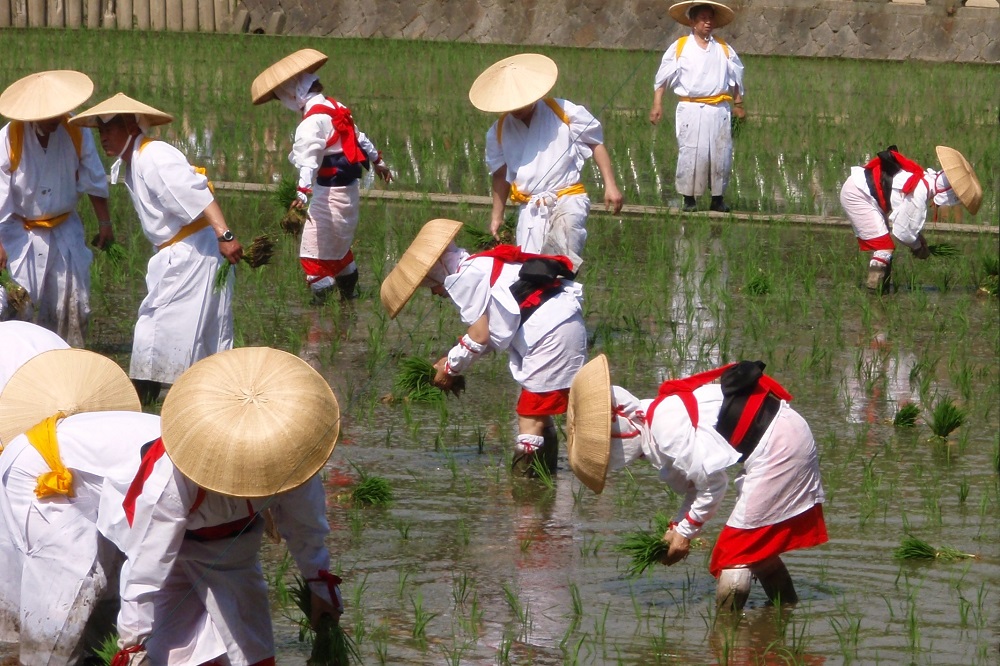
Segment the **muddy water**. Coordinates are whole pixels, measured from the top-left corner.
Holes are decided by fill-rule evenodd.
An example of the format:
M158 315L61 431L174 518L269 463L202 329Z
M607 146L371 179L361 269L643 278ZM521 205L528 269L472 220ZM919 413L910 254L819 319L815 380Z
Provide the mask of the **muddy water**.
M898 292L880 301L857 288L865 266L843 233L652 220L593 219L584 274L586 316L594 353L608 353L614 379L640 396L651 396L662 379L741 357L765 359L810 424L820 449L830 543L785 557L802 601L794 609L771 609L758 586L738 622L714 622L714 581L706 571L710 548L736 498L731 494L686 562L626 580L614 548L626 531L646 528L657 510L672 514L678 505L647 464L611 478L603 495L595 496L577 482L563 460L553 488L509 478L508 469L517 391L501 358L485 358L469 374L469 392L442 407L385 402L400 354L435 356L449 347L461 329L449 305L419 293L396 322L387 322L378 311L375 274L391 266L421 222L431 217L464 213L367 204L355 253L361 259L366 296L353 304L310 307L298 286L293 249L282 253L269 274L238 276L237 331L242 344L274 344L298 351L328 378L343 403L343 437L326 469L333 561L345 580L346 625L368 664L789 664L994 664L999 656L1000 498L997 463L1000 381L997 301L974 295L979 258L996 252L994 240L952 239L962 255L949 263L915 262L907 256L897 261ZM118 282L105 285L97 317L105 334L91 345L125 360L127 330L109 321L113 313L133 312L137 297ZM979 556L959 562L899 563L890 554L907 533ZM396 500L387 508L354 508L348 494L358 478L357 467L390 480ZM924 417L941 397L952 397L969 412L969 422L945 441L933 441ZM291 619L276 601L272 609L280 664L303 663L307 652ZM900 404L916 400L925 409L918 427L906 432L890 423ZM223 207L238 220L261 218L259 203L232 200ZM264 553L264 571L273 576L285 547L268 544ZM753 297L746 285L757 274L770 280L770 293Z

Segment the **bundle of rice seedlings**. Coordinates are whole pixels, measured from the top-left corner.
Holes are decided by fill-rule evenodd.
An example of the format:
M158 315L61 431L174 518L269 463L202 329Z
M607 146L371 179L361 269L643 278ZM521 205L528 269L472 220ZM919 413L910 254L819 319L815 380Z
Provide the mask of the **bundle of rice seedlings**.
M392 502L393 498L392 488L387 479L370 474L353 463L349 463L359 474L359 484L351 491L351 497L354 502L367 505L386 505Z
M442 401L445 396L445 391L432 384L436 372L432 363L423 357L409 356L402 359L398 365L398 371L394 385L394 393L397 398L414 402L432 403ZM465 379L462 375L454 378L453 386L448 390L457 397L466 388Z
M289 207L279 222L280 226L285 233L297 237L301 235L306 218L306 213L304 209L296 207Z
M746 123L746 118L737 117L734 113L731 117L731 137L734 139L738 137Z
M750 294L756 296L766 295L770 292L771 286L770 276L762 270L759 270L758 273L751 277L746 284L746 291Z
M244 250L242 259L252 268L256 269L261 266L269 264L274 254L275 248L275 243L274 238L269 235L265 234L254 238L249 245Z
M285 212L279 223L283 231L294 236L300 236L306 216L305 211L300 208L294 208L293 204L297 199L297 181L293 178L282 178L272 196L274 203Z
M638 577L648 568L659 561L668 551L668 546L662 539L669 528L669 518L658 512L653 519L653 531L638 531L626 534L623 541L613 548L618 552L630 557L630 561L626 568L626 575L631 578Z
M514 244L516 236L516 219L513 217L506 217L495 238L487 229L483 229L468 224L464 224L463 231L468 239L467 246L474 248L477 251L482 251L490 249L498 245L505 244Z
M956 406L952 400L948 398L944 398L935 405L931 414L931 418L928 423L932 431L938 438L945 439L953 431L963 425L967 417L966 411Z
M909 428L915 426L917 418L921 410L919 406L914 403L908 403L901 406L897 412L893 420L893 425L897 427L904 427Z
M947 243L941 243L937 244L929 244L928 249L930 256L945 257L953 256L958 254L958 250L954 245Z
M0 285L6 293L7 299L7 303L17 316L22 314L30 307L31 301L30 296L26 290L14 280L8 272L5 270L0 272Z
M900 560L927 559L953 560L975 558L975 555L962 552L954 548L944 546L936 549L928 543L908 534L902 541L900 546L893 550L893 557Z
M983 260L983 268L984 276L981 280L979 286L979 290L988 295L997 296L1000 292L1000 257L988 257Z
M105 244L103 248L100 248L105 254L116 266L121 264L127 258L127 253L123 245L112 239L109 243ZM94 247L98 247L99 235L95 235L91 243Z
M291 597L304 616L299 622L300 628L300 641L310 640L311 646L311 653L306 663L310 666L347 666L352 662L361 664L361 659L356 644L335 619L325 614L321 619L319 627L314 631L310 625L311 611L311 591L307 583L301 578L296 576L294 584L289 590Z
M98 649L94 650L94 656L99 662L105 666L110 666L118 650L118 635L112 632L103 639Z

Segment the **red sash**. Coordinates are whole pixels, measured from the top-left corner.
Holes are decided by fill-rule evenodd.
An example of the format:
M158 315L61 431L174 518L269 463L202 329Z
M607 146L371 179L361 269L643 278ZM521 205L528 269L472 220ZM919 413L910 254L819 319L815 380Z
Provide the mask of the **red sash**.
M494 259L493 267L490 280L490 286L494 285L500 274L505 263L523 263L532 259L545 259L557 261L564 265L568 272L572 273L574 269L571 260L563 255L546 255L522 252L520 246L508 245L498 245L491 249L475 254L469 258L489 257Z
M913 192L918 182L923 178L925 168L891 148L886 151L899 165L901 169L911 174L902 188L903 194L909 194ZM882 185L882 178L883 159L879 154L863 167L871 173L878 202L883 211L890 211L890 193L884 192Z
M327 97L328 104L316 104L303 115L303 119L319 114L327 115L331 118L334 130L326 143L328 148L340 139L345 158L352 164L358 164L363 162L368 158L361 149L355 131L355 125L350 110L346 107L339 104L333 97Z

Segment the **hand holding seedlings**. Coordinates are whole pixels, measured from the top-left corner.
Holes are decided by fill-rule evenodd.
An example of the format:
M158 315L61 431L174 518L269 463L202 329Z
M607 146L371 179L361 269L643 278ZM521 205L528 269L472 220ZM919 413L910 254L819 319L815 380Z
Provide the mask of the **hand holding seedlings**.
M331 618L333 624L339 624L340 617L343 613L343 607L339 599L335 599L333 604L314 592L311 592L310 615L310 624L314 631L319 631L325 616Z
M670 566L683 560L688 556L690 549L690 539L684 537L670 528L664 535L662 540L668 545L668 549L665 554L661 555L660 562L666 566Z
M451 389L455 378L447 373L446 369L448 360L447 357L443 357L433 365L436 372L431 384L445 391L447 391Z

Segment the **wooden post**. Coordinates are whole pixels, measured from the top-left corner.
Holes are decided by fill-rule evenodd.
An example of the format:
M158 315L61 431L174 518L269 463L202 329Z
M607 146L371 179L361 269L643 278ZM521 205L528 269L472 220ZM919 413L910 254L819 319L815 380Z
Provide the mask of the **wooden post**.
M86 0L86 27L92 29L100 27L101 15L101 4L100 0Z
M198 29L198 0L182 0L182 30L186 32L196 32Z
M150 20L150 28L154 31L162 31L166 29L166 0L149 0Z
M28 0L27 13L28 27L45 27L46 23L46 0Z
M120 30L131 30L133 27L133 0L117 0L116 16L117 22L117 28Z
M220 31L229 30L232 14L232 9L229 0L214 0L214 10L216 31Z
M65 8L62 0L48 0L46 11L46 27L55 28L61 28L65 27Z
M0 0L0 29L10 27L12 22L12 1Z
M166 0L166 29L172 31L181 31L183 28L183 19L182 0Z
M66 0L66 26L69 28L77 29L82 27L84 14L83 7L83 0Z
M12 26L22 28L27 26L27 15L26 0L12 0L11 15L11 20Z
M104 11L101 25L105 28L115 28L117 24L116 13L116 9L114 0L104 0Z
M133 0L134 27L138 30L150 30L150 4L149 0Z
M214 33L216 29L215 7L214 2L203 0L198 3L198 30L202 32Z

